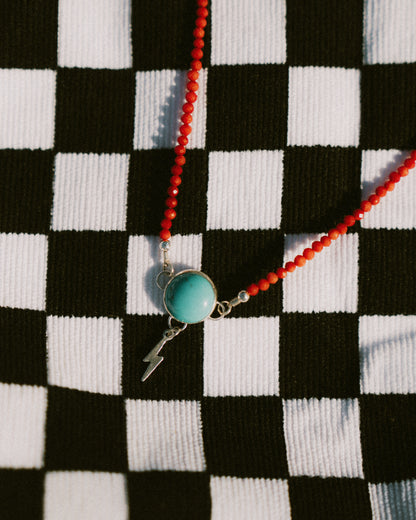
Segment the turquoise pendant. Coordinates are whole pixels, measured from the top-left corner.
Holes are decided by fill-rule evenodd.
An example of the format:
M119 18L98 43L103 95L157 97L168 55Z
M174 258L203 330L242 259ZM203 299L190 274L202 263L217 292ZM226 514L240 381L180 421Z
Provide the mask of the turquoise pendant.
M215 286L210 278L202 272L193 270L185 270L172 277L165 287L163 300L167 312L176 320L183 323L189 324L201 322L211 315L215 308L217 301L217 292Z

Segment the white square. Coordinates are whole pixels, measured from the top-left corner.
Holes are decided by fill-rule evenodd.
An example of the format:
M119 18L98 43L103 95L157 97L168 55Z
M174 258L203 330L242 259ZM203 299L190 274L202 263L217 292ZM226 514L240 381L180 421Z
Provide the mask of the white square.
M353 477L363 478L359 420L359 407L357 399L346 399L313 398L309 399L283 400L284 412L284 432L286 443L289 472L290 476Z
M403 480L405 481L387 483L369 484L369 493L372 511L372 518L375 520L416 520L416 480Z
M52 217L52 229L57 230L93 230L98 231L125 230L126 220L127 194L127 184L129 164L129 156L117 154L83 154L61 153L56 155L55 168L54 195Z
M205 460L203 448L202 429L200 414L200 403L196 401L184 401L126 400L128 457L129 470L136 471L166 470L183 471L196 471L200 472L205 470Z
M289 73L288 145L297 145L312 146L316 145L331 146L358 146L360 129L360 70L331 67L290 67Z
M132 54L130 33L131 19L131 0L60 0L58 14L58 66L63 67L78 67L98 69L123 69L132 67Z
M211 520L291 520L288 484L285 480L254 478L221 477L211 476L210 481L210 486L212 505L212 513Z
M217 65L286 63L286 0L264 0L260 1L246 0L214 0L212 4L212 40L211 63Z
M259 318L230 318L217 322L213 322L209 320L204 323L204 396L244 396L279 395L279 317L261 317Z
M113 473L78 471L58 471L54 472L47 472L45 477L44 520L126 520L128 516L127 487L125 475Z
M236 230L263 229L275 229L280 227L281 217L281 205L283 174L283 151L267 151L224 152L210 152L209 157L209 170L207 198L208 202L207 219L207 229L232 229Z
M383 228L388 229L416 229L416 176L411 170L409 175L396 184L393 192L380 199L380 203L367 213L361 222L361 226L368 229L372 228L377 229ZM362 152L361 179L363 190L362 194L364 199L371 195L380 184L387 179L389 174L402 164L405 159L409 157L409 152L396 150L367 150Z
M97 318L47 316L47 323L48 384L85 391L121 395L121 377L122 345L121 320L117 319L101 317Z
M285 312L356 312L358 299L358 233L350 233L341 236L328 247L326 247L303 267L297 268L293 273L289 273L283 282L283 308ZM284 263L291 261L307 247L311 247L312 242L319 239L322 235L309 234L285 235L285 242Z
M0 467L9 468L41 468L43 464L47 395L47 390L43 387L0 383Z
M46 290L47 252L48 246L47 235L0 233L0 306L15 308L38 310L45 310Z
M0 69L0 148L23 149L53 149L54 141L56 71L49 70Z
M162 256L159 248L160 238L153 236L139 236L129 236L127 278L127 313L143 315L156 314L166 314L162 299L163 293L156 284L156 276L162 269ZM174 235L169 253L176 273L185 269L191 269L200 270L202 254L202 235Z
M366 0L365 4L364 19L364 62L368 64L409 63L416 61L416 28L414 22L416 15L416 4L414 0Z
M185 101L186 85L187 80L186 71L173 70L165 69L166 70L137 72L136 79L135 119L134 140L134 149L157 149L174 147L179 133L179 127L183 124L180 119L182 112L181 108ZM206 117L206 92L207 70L200 70L198 98L194 105L192 132L189 137L188 149L196 148L205 149Z
M416 316L360 316L359 323L360 376L361 392L365 394L403 394L416 393Z

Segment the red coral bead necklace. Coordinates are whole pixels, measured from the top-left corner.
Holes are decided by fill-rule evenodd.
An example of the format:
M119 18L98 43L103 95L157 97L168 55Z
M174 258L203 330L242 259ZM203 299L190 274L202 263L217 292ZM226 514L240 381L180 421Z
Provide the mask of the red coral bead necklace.
M181 123L177 144L174 148L175 158L171 170L170 185L167 190L166 208L161 222L160 241L159 245L163 256L163 267L156 280L157 285L163 290L163 303L169 315L167 328L163 333L162 338L142 360L149 363L140 381L145 381L164 359L159 353L165 344L185 329L188 324L201 322L208 318L216 320L227 316L235 306L247 302L261 291L267 291L270 287L314 258L315 254L319 253L360 220L390 192L394 190L396 184L414 168L416 163L416 150L412 151L409 156L397 170L391 172L387 179L375 189L374 193L360 203L360 207L356 209L341 222L318 240L314 241L291 261L273 271L269 272L266 277L252 283L238 293L236 297L229 301L218 301L215 285L206 274L196 270L188 269L175 274L168 253L170 246L172 224L177 215L176 208L178 204L177 198L184 166L186 162L186 149L192 129L194 106L197 100L199 86L198 81L202 64L205 30L208 14L208 0L197 0L195 27L193 31L194 40L191 55L192 59L187 76L185 102L182 107ZM212 316L216 311L217 317Z

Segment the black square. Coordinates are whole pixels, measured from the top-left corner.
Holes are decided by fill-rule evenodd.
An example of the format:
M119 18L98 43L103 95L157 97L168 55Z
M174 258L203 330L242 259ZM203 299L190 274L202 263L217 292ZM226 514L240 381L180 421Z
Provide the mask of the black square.
M362 67L361 86L361 147L371 149L395 149L404 150L414 148L416 143L416 113L414 109L416 105L416 64L405 64L401 65L374 65Z
M211 230L204 235L202 260L202 269L213 281L217 288L219 300L229 300L237 296L238 292L245 289L251 284L266 276L268 272L275 270L282 265L284 236L282 232L275 230L232 231ZM282 310L282 286L280 280L266 292L260 292L257 296L250 299L248 303L237 306L232 312L233 317L265 316L275 316L280 314Z
M287 2L287 46L288 64L293 65L300 65L361 67L362 61L362 27L363 11L362 0L350 0L346 2L339 2L339 0L298 0Z
M127 227L129 233L135 234L158 235L160 230L160 220L164 218L165 202L168 196L167 190L170 185L171 169L174 163L174 154L172 150L149 150L147 151L136 151L132 154L129 178ZM208 171L207 160L207 153L201 150L189 150L186 155L186 163L183 168L182 182L179 186L177 217L173 222L172 233L187 234L197 234L206 230L207 188Z
M64 232L51 232L49 239L47 291L47 304L48 314L83 316L105 316L112 317L124 314L125 304L127 256L127 233L114 231L110 232L78 232L66 231Z
M151 472L127 474L129 510L130 520L153 520L209 520L211 512L211 501L209 483L209 475L201 473L179 472Z
M344 398L358 396L360 391L359 384L360 378L359 367L358 328L358 317L354 315L342 314L313 313L313 314L291 313L280 316L279 371L280 396L287 398L309 398L313 397Z
M57 18L58 4L57 0L39 0L32 2L25 0L14 0L10 2L2 2L0 21L1 44L0 49L0 68L12 68L35 69L56 68L57 32L58 19Z
M25 233L47 233L49 229L52 200L53 168L53 153L44 151L12 150L1 150L0 155L0 184L3 188L0 192L0 232Z
M325 232L342 221L345 215L350 213L360 205L361 195L360 191L361 151L357 149L314 147L290 147L285 151L284 160L284 172L282 203L282 217L281 228L287 233L306 233Z
M140 2L133 2L132 9L132 33L133 55L133 66L135 70L187 69L192 58L190 54L193 47L193 30L195 26L197 4L192 0L168 0L140 0ZM204 39L205 44L202 62L204 66L209 63L210 53L210 18L208 16Z
M416 274L414 260L414 253L416 249L416 234L410 230L373 230L361 229L359 236L359 249L360 253L359 272L359 314L368 314L393 315L400 314L416 314Z
M223 398L205 398L201 404L201 414L204 432L204 446L208 473L220 476L279 478L286 478L288 473L285 444L283 430L283 415L281 398L276 397L227 397Z
M0 469L0 512L2 520L43 520L43 502L44 480L44 472L37 470L24 470Z
M59 69L57 79L56 112L56 128L55 133L56 149L61 152L128 152L132 149L134 110L134 79L133 70Z
M164 357L164 362L143 382L139 381L149 365L141 360L156 344L162 337L162 333L167 327L167 316L128 316L124 319L123 328L123 394L129 398L156 399L177 399L198 400L202 397L203 371L203 323L195 324L189 327L166 344L159 354Z
M46 313L38 311L0 308L0 336L1 340L0 355L0 381L7 383L12 383L45 386L47 382L46 363Z
M48 390L48 402L45 455L45 467L49 470L83 470L116 472L127 471L126 419L123 399L118 396L103 395L66 389L52 386Z
M292 520L372 520L371 505L368 490L368 485L364 480L345 478L315 478L302 477L289 479L289 491L291 507Z
M240 150L254 150L265 149L270 150L282 148L286 145L287 125L287 99L288 77L287 67L280 65L239 65L235 66L217 66L211 67L208 75L207 116L207 149L212 150L221 150L225 151ZM238 84L238 89L234 88Z
M365 395L360 398L361 430L361 435L364 475L371 482L390 482L416 478L416 445L415 441L416 421L416 395Z

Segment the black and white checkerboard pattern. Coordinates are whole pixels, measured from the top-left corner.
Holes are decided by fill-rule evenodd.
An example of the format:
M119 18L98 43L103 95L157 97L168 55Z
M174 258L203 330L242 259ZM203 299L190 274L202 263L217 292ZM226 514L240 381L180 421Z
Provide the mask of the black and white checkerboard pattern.
M0 34L0 519L63 520L149 519L276 520L343 519L416 520L416 175L409 175L373 212L305 267L220 321L191 326L164 349L165 362L145 384L139 382L146 365L140 359L159 340L167 322L153 276L160 270L157 234L167 187L192 40L195 3L191 0L15 0L3 3ZM344 218L416 144L416 3L412 0L212 0L199 99L182 183L171 256L177 270L184 267L201 268L214 279L223 300L299 253L317 236Z

